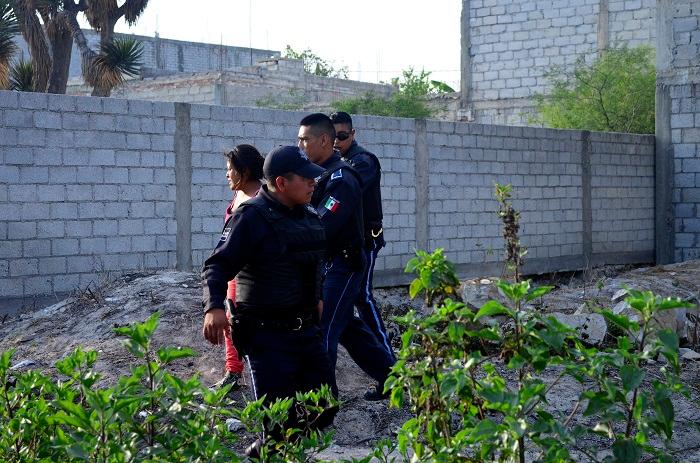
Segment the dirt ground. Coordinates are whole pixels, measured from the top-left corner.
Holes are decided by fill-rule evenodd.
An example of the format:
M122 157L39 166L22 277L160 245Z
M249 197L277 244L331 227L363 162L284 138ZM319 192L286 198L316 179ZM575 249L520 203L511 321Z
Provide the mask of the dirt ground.
M29 360L35 363L31 367L53 375L53 364L80 345L99 352L97 368L103 375L102 382L107 385L129 370L134 360L113 333L113 328L145 319L156 311L161 312L160 325L154 337L154 345L188 346L200 354L196 358L180 360L173 367L173 372L184 377L199 373L205 385L213 383L223 374L223 350L206 343L201 334L202 313L200 281L195 273L162 271L154 274L133 274L117 278L106 284L81 291L73 296L48 307L23 314L6 316L0 325L0 350L16 349L13 363ZM547 311L574 312L580 309L584 299L597 298L601 304L612 303L613 296L624 285L642 289L653 289L663 295L677 295L696 302L700 293L700 260L670 266L632 269L619 267L588 274L549 275L545 281L559 287L540 302L539 309ZM324 460L364 456L378 439L392 436L410 415L407 410L388 409L386 402L366 402L362 396L371 382L341 348L338 363L338 381L343 407L336 419L334 444L321 455ZM692 391L692 398L676 400L677 419L674 441L677 461L700 462L700 362L683 361L683 377ZM408 300L406 288L376 289L377 301L387 320L412 308L421 309L421 302ZM579 386L572 381L559 383L553 390L551 406L553 410L569 413L576 402ZM661 365L649 365L651 376ZM388 321L389 330L398 330L394 322ZM574 417L584 423L583 417Z

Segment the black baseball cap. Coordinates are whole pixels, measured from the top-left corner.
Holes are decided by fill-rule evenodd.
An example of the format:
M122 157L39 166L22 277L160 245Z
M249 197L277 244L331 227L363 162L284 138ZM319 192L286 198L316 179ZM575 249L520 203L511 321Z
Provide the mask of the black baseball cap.
M268 180L272 180L277 177L289 173L293 173L308 179L314 179L320 176L324 171L324 169L314 164L309 160L307 155L295 146L278 146L270 151L265 158L263 166L263 175Z

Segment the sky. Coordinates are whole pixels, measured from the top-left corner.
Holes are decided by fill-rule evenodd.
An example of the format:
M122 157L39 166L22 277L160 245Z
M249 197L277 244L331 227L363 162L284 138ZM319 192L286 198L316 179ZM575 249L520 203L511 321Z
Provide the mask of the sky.
M431 2L412 0L350 0L342 2L315 0L289 1L279 0L150 0L144 13L135 25L128 27L122 20L116 27L117 31L152 36L157 32L164 38L276 50L282 51L287 44L298 51L309 48L318 55L337 66L348 66L349 78L369 82L388 81L410 66L417 70L431 71L431 78L444 81L457 90L459 86L460 42L460 18L461 0L435 0Z

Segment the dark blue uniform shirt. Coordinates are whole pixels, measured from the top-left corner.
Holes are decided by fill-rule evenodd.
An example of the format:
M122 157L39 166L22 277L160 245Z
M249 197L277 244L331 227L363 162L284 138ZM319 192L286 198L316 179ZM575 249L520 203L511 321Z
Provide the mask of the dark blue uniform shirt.
M282 251L282 246L270 224L253 207L243 208L238 207L225 225L220 240L209 258L205 261L202 272L203 284L203 305L205 311L214 308L224 308L224 303L228 282L236 276L246 264L250 263L254 259L263 259L267 257L280 255ZM304 215L303 205L291 210L271 197L264 186L259 194L265 196L269 203L285 214Z
M347 167L341 167L332 171L326 183L318 185L311 204L316 208L324 227L329 244L334 244L340 247L350 244L356 239L355 224L358 212L361 218L362 192L360 183L354 174L349 171ZM326 168L340 161L340 155L336 152L320 166Z

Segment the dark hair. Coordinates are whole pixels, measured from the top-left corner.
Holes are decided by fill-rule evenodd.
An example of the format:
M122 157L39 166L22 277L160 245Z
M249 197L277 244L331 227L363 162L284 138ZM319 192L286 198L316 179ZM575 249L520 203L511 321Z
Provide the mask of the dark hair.
M335 129L331 120L330 117L322 113L314 113L304 117L300 122L299 126L306 126L311 127L315 135L327 134L333 141L335 138Z
M347 124L351 130L353 127L351 115L347 113L342 111L331 113L330 118L333 124Z
M243 176L247 173L249 180L261 180L263 177L263 165L264 159L258 150L254 146L247 144L241 144L236 146L230 151L224 154L227 159L238 173Z

